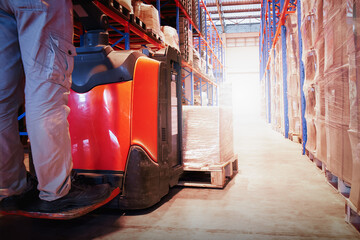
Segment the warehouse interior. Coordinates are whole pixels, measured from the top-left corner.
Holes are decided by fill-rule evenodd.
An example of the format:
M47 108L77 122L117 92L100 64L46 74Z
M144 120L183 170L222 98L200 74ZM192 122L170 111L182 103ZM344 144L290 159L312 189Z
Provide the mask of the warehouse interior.
M173 141L178 141L181 174L178 180L159 201L141 209L114 208L114 201L83 216L69 220L40 219L0 213L0 235L6 239L236 239L360 239L360 109L359 105L360 67L360 2L356 0L188 0L144 0L140 1L118 0L94 0L90 1L109 18L109 43L115 51L135 50L143 53L154 61L172 62L169 89L169 122ZM83 34L88 32L77 13L80 0L74 1L74 45L79 48L87 43ZM74 169L86 172L81 159L87 156L73 152ZM179 56L169 60L161 55L169 53L168 46L176 49ZM72 124L75 115L69 115L70 135L77 133ZM31 151L26 151L25 161L31 171ZM70 107L79 110L73 98L70 94ZM140 72L140 67L135 67L134 76ZM125 168L123 182L128 181Z

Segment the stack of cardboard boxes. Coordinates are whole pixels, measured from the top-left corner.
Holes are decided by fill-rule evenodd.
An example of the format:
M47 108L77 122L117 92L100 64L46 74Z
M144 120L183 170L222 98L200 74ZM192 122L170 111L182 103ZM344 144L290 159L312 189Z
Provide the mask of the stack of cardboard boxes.
M193 47L192 32L189 27L189 22L186 18L182 17L181 17L179 22L179 26L180 50L182 56L185 61L191 64L192 64L193 60L193 53L192 49Z
M298 33L297 14L292 14L288 16L286 23L286 35L287 57L287 85L288 105L289 127L289 135L291 135L293 139L296 137L300 140L302 139L301 122L300 80L299 73L299 54Z
M360 186L359 103L359 75L360 70L359 41L360 23L359 19L360 5L356 0L301 0L302 61L304 65L305 75L303 90L306 102L305 115L307 130L307 136L306 149L326 166L326 170L351 187L350 199L356 208L360 208ZM301 105L299 72L299 56L297 14L291 14L287 17L286 26L287 59L282 59L281 41L277 42L271 54L270 71L271 105L271 120L274 128L283 132L284 122L283 82L282 61L287 61L287 70L289 134L300 134L302 123L300 117Z
M283 84L282 61L282 54L281 41L278 41L276 44L274 49L270 53L272 56L270 64L271 64L271 78L270 76L271 84L270 82L271 90L271 120L273 129L279 132L284 134L285 129L284 126L284 117Z
M305 67L305 79L304 90L306 97L306 116L308 135L306 148L317 158L325 164L327 169L340 180L351 186L350 201L357 210L360 206L360 162L359 155L360 151L359 138L359 59L359 41L360 23L358 13L360 9L359 3L354 0L318 0L314 1L304 0L302 4L302 17L303 59Z

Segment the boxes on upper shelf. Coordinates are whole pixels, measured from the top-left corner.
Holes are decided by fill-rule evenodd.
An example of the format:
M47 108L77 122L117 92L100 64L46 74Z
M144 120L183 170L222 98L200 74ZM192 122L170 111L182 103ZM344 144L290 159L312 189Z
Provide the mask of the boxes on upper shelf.
M199 28L199 7L198 0L192 0L192 20L196 27Z

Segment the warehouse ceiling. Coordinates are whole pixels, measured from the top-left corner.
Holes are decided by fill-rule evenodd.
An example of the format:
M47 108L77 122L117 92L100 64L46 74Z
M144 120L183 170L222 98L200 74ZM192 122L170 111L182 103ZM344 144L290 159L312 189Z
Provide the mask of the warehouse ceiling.
M255 25L253 24L260 25L261 0L207 0L206 5L212 19L222 32L228 32L227 30L229 25L240 25L238 26ZM236 29L240 31L240 27Z

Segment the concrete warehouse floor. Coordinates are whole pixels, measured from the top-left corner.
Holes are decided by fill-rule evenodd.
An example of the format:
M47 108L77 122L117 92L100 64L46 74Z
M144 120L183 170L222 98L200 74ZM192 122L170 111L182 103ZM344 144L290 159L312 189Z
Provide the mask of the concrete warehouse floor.
M173 188L168 196L161 203L150 209L142 211L133 211L125 212L117 210L102 209L81 218L70 221L52 221L9 216L0 216L0 239L144 239L277 239L360 239L360 235L344 222L344 199L326 183L323 175L306 157L301 155L301 145L285 139L282 135L271 130L271 128L260 120L249 120L242 122L237 120L236 129L237 133L235 137L236 149L239 155L239 172L224 190L193 188Z

